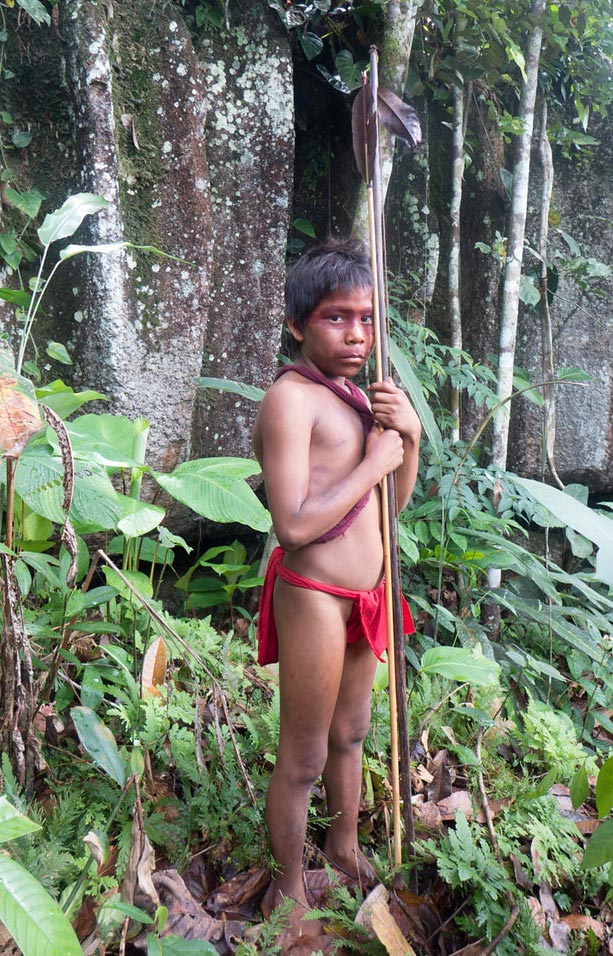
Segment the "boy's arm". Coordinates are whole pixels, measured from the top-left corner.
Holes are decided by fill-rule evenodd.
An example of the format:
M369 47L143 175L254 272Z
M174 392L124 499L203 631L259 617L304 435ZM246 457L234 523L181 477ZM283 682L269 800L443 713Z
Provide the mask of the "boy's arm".
M265 480L268 502L279 543L285 550L292 551L311 543L337 524L357 502L387 474L399 467L403 454L403 443L396 431L383 432L374 440L369 440L366 456L350 473L324 489L314 491L310 467L311 434L316 422L312 406L305 399L303 389L286 389L267 392L260 409L257 426L261 442L261 462Z
M381 382L376 382L369 386L371 405L377 423L387 429L396 429L403 440L404 455L402 464L395 470L397 506L398 512L402 511L407 505L415 485L418 467L418 456L421 433L421 421L404 391L396 386L391 379Z

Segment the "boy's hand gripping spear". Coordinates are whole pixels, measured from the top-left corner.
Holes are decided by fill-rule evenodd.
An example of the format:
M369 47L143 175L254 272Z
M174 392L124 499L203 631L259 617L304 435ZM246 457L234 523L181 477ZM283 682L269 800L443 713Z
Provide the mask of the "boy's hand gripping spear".
M354 102L352 120L354 153L358 168L367 186L368 204L369 239L373 278L373 301L376 379L383 382L390 374L389 343L386 316L387 295L382 202L379 163L379 121L394 135L413 149L421 142L421 131L418 117L414 110L390 91L378 86L378 57L376 48L370 47L370 83L363 73L362 86ZM406 676L396 520L396 499L394 478L391 473L381 484L384 560L387 620L393 803L394 864L399 867L402 861L401 820L401 784L402 788L402 812L408 849L411 854L414 838L411 796L410 763L406 700Z

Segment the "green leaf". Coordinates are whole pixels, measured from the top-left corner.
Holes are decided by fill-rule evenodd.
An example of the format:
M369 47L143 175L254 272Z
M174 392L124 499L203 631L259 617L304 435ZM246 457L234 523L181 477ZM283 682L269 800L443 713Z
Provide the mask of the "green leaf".
M89 707L80 706L72 708L70 712L81 744L93 759L94 763L102 769L121 787L125 787L126 777L125 764L118 750L114 735Z
M592 835L587 843L583 859L581 865L583 869L589 869L604 865L613 861L613 820L605 820Z
M19 811L2 795L0 798L0 843L4 843L18 838L24 835L41 829L40 825L31 820Z
M70 365L74 364L65 346L61 343L52 341L48 343L46 350L47 355L54 360L62 364Z
M154 478L162 488L179 501L210 520L225 523L241 523L260 531L268 531L271 525L270 515L257 498L247 483L242 479L259 472L259 466L251 460L235 458L219 458L215 459L199 459L181 464L171 474L153 473Z
M72 235L81 224L86 215L98 213L102 208L107 208L109 204L103 197L88 193L81 193L69 197L59 209L48 214L38 230L39 239L43 245L47 246L53 242Z
M0 299L13 303L22 307L22 308L27 309L31 300L31 296L29 293L22 290L17 290L6 288L0 288Z
M205 940L185 939L174 934L170 934L159 939L161 946L161 956L217 956L217 951L212 944Z
M80 416L72 421L67 426L75 456L86 458L106 467L123 468L140 468L143 462L135 453L135 447L141 432L142 420L133 421L124 416L108 414L90 414Z
M311 221L304 218L297 218L293 220L292 225L296 230L312 238L316 238L316 235L314 227Z
M525 305L534 306L538 305L541 297L540 292L536 286L533 278L522 274L520 278L519 298Z
M303 51L308 61L311 61L319 55L323 49L323 42L319 36L311 32L305 32L303 33L299 33L299 40Z
M108 585L112 587L125 599L130 600L134 598L133 593L123 579L124 577L140 595L146 598L152 597L153 593L153 587L148 576L141 572L127 569L122 571L123 578L113 569L106 566L103 570Z
M13 133L11 137L12 142L15 147L20 148L24 148L28 146L31 142L32 138L32 133L25 131L18 130Z
M564 492L534 480L513 476L513 480L526 489L532 497L541 503L559 520L587 538L599 547L596 564L596 577L608 584L613 584L613 520L594 511Z
M106 396L102 393L91 390L87 390L77 393L69 386L60 380L55 380L40 388L36 389L36 398L54 411L63 419L67 418L86 403L97 400L106 400Z
M260 402L264 396L265 392L263 389L240 382L223 379L207 377L196 379L196 384L200 387L214 389L223 392L232 393L253 401Z
M103 903L104 909L116 910L131 918L143 924L151 925L154 921L153 918L143 910L118 898L114 897L109 899Z
M424 653L421 660L421 672L425 674L437 674L446 678L479 686L487 686L496 683L499 677L500 667L496 662L487 658L475 648L441 647L433 647Z
M427 402L421 385L404 354L396 343L392 340L390 344L390 353L393 364L403 384L407 389L413 404L428 438L436 455L437 461L441 463L443 456L443 445L441 433Z
M118 499L124 509L124 513L117 525L118 529L128 538L134 538L143 536L159 526L165 515L165 509L158 506L122 495L118 495Z
M42 201L45 197L37 188L26 192L19 192L7 186L5 189L5 196L9 203L22 212L32 220L38 215Z
M603 818L607 816L613 807L613 756L610 756L605 762L600 769L596 783L596 805L599 818Z
M69 921L58 905L34 877L17 862L0 854L0 919L25 956L82 956L82 949Z
M40 0L17 0L17 4L28 13L37 24L45 23L47 25L51 25L51 19L49 14Z
M585 766L582 766L574 775L570 783L570 794L572 805L575 810L583 804L589 795L589 785L587 772Z

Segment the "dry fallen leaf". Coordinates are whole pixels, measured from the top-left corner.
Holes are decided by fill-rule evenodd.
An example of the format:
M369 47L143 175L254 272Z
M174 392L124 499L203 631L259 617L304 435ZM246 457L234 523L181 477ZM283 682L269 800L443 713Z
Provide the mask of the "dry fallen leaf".
M379 901L373 904L371 911L371 919L373 928L379 940L385 947L389 956L416 956L415 951L402 934L386 903Z
M164 639L160 636L150 645L143 659L141 682L141 692L143 697L149 695L160 696L159 686L165 682L167 661L167 654Z

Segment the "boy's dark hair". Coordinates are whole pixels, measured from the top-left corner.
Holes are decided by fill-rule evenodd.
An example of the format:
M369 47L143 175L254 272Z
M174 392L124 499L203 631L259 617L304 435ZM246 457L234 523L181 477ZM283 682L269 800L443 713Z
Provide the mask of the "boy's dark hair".
M355 239L344 240L332 238L310 249L300 257L288 272L285 287L286 316L297 324L298 328L303 328L308 317L323 298L339 289L369 288L373 286L373 280L369 257L360 242Z

